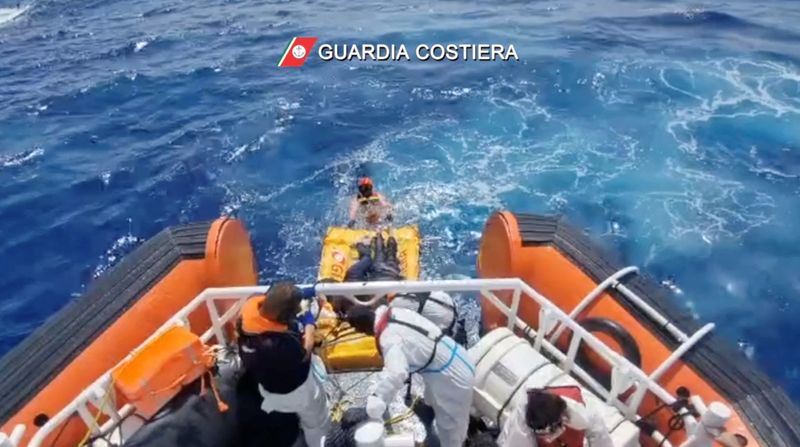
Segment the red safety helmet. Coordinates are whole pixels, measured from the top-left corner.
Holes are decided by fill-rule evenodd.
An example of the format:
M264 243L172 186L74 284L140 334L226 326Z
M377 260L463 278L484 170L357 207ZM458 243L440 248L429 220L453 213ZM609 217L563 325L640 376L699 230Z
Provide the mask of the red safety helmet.
M361 187L370 186L368 187L373 187L373 183L370 177L360 177L358 181L358 186Z

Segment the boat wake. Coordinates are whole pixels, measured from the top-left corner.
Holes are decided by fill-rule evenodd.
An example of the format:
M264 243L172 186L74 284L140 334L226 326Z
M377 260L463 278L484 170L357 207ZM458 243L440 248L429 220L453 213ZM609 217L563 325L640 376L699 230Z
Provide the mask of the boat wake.
M11 8L0 8L0 27L14 20L22 15L30 9L31 5L22 6Z

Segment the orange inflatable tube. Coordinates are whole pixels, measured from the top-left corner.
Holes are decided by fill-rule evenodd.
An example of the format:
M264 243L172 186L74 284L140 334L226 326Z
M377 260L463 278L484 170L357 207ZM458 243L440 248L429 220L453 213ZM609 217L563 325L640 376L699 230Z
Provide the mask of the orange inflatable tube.
M596 285L623 267L603 255L587 237L558 218L507 212L500 212L491 216L485 227L480 245L477 269L482 278L519 277L569 314ZM726 404L735 411L726 428L752 447L800 446L800 414L782 390L777 387L753 364L725 341L712 333L702 340L659 380L662 386L674 395L679 387L684 387L707 402L718 401ZM637 343L641 356L641 368L650 375L679 345L670 335L642 313L616 290L607 290L579 316L579 320L590 317L611 320L624 328ZM668 318L685 333L690 335L701 326L680 312L650 279L638 277L622 279L623 283ZM488 303L483 303L483 317L486 330L505 324L505 316ZM534 301L522 299L519 316L533 327L537 328L539 308ZM665 408L651 419L657 429L663 433L670 432L667 425L672 412ZM653 395L647 395L640 410L643 415L655 410L660 402ZM679 446L684 436L684 430L676 430L668 436L673 446ZM642 436L642 445L656 445L649 437ZM509 306L510 294L498 295ZM608 343L612 348L622 353L617 343Z
M0 395L4 396L0 409L3 433L9 433L18 424L24 424L27 428L21 444L26 444L37 430L100 376L113 367L202 291L208 287L252 286L257 284L257 269L249 235L240 221L229 218L221 218L212 222L168 228L146 242L94 283L84 295L67 306L0 360L4 378L0 386ZM74 447L84 438L87 428L78 417L74 417L54 432L43 444L52 447ZM197 312L188 318L193 329L206 329L211 325L206 312Z

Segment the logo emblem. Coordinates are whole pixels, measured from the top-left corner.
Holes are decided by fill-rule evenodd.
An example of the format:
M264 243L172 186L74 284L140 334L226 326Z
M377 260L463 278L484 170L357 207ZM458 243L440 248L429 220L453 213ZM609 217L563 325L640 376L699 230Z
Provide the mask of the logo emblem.
M338 263L343 263L345 262L345 258L344 254L339 251L334 251L333 256L334 261Z
M283 54L278 64L279 67L299 67L303 66L318 39L315 37L295 37L290 41Z
M304 58L306 54L306 52L305 48L301 45L296 45L292 50L292 54L295 58L300 59Z

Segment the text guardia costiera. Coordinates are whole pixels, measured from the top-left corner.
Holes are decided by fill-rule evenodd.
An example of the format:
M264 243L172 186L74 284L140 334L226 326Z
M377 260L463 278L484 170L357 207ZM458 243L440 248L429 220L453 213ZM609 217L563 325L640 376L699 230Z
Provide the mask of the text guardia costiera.
M421 44L414 47L413 56L420 61L494 61L499 60L506 61L510 59L518 61L519 58L513 45L491 44ZM342 61L396 61L411 60L411 54L403 43L398 45L392 44L323 44L318 47L318 56L325 61L335 60Z

